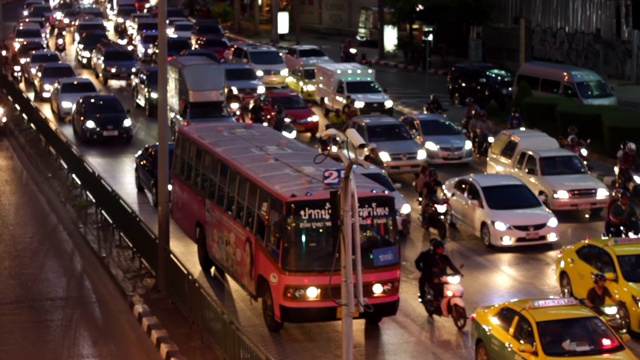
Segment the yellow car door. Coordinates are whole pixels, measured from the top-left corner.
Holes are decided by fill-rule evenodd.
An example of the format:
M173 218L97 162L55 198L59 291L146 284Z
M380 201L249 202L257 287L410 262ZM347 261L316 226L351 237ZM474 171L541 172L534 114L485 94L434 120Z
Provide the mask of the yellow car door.
M572 269L569 273L574 296L578 298L585 298L588 291L593 285L593 281L592 274L598 272L598 268L601 267L598 260L598 254L603 250L597 246L589 244L585 244L585 245L577 249L569 261L574 261Z

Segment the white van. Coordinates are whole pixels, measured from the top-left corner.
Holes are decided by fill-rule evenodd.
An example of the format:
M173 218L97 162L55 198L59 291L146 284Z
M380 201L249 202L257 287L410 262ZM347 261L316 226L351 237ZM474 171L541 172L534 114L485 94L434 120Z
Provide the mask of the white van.
M518 85L524 81L530 86L534 95L539 96L563 96L591 105L617 105L618 101L611 88L605 80L595 72L588 69L560 64L534 61L523 63L520 67L515 78L514 91L516 94Z
M510 174L513 169L513 165L515 162L515 156L525 149L555 149L560 148L559 142L545 133L538 130L528 129L511 129L501 131L495 138L488 151L487 160L486 173Z

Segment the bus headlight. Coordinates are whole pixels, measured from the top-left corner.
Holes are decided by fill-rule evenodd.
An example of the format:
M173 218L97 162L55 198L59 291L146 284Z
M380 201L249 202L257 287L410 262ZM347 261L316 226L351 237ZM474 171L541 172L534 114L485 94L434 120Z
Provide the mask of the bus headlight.
M313 286L312 286L308 288L307 289L305 293L308 299L314 299L318 297L320 293L319 289Z

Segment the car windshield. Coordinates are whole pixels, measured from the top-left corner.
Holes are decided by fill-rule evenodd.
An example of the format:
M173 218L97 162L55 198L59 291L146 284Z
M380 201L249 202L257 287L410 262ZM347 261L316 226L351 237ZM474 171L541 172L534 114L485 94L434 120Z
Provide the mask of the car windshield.
M40 30L36 28L23 28L21 29L16 29L15 36L15 38L38 38L42 37L42 34Z
M201 47L210 48L221 48L228 49L229 47L229 43L224 40L207 38L207 39L202 40L200 44Z
M223 32L222 28L218 25L199 25L197 28L197 33L200 35L221 35L224 33Z
M145 22L143 23L138 23L137 30L138 32L142 32L157 31L158 29L158 24L153 22Z
M44 29L45 28L45 24L44 20L40 19L36 20L37 19L26 19L21 23L30 24L37 24L40 29Z
M300 96L296 95L297 96L288 96L272 97L271 100L273 106L281 105L285 109L296 109L309 108L309 106Z
M620 268L622 273L622 277L628 282L635 283L640 283L640 254L633 254L629 255L618 255L617 257Z
M540 171L541 175L546 176L566 175L583 174L587 174L588 170L581 159L576 155L570 155L566 156L556 156L540 157Z
M22 58L26 58L31 51L38 50L44 50L44 46L45 45L40 42L30 42L23 44L17 49L17 53L18 57Z
M144 44L151 45L149 44L154 44L156 43L158 39L158 35L156 34L146 34L146 35L141 37L141 42Z
M257 80L257 76L254 70L247 68L240 68L238 69L225 69L225 73L227 81L246 81Z
M540 200L526 185L520 184L511 184L507 185L486 186L482 188L488 208L495 210L511 210L535 208L542 206Z
M497 68L495 69L491 69L486 71L487 79L491 82L504 82L511 83L513 82L513 78L512 74L508 71L503 69L499 69Z
M132 54L126 51L109 51L105 53L104 58L105 61L120 61L124 62L135 61L135 59Z
M303 78L306 80L315 80L315 69L313 68L305 68L303 71Z
M187 23L178 23L174 25L174 30L177 31L191 31L193 28L193 24Z
M314 48L309 48L311 49L300 49L298 52L300 58L315 57L325 57L327 56L322 50Z
M363 173L362 175L384 187L384 188L390 192L395 192L396 190L395 186L394 185L387 175L386 175L382 173Z
M614 96L610 88L607 83L602 80L593 80L591 81L577 82L576 86L581 98L585 99L589 99L606 98Z
M346 89L348 94L365 94L382 93L383 91L379 84L374 81L347 81L346 84Z
M249 51L249 58L253 64L262 65L268 65L283 64L283 60L279 52L275 51Z
M86 46L90 46L88 47L94 46L101 42L104 39L108 39L108 35L105 33L89 33L91 34L87 34L81 38L80 42Z
M214 118L223 118L230 117L231 115L228 109L223 102L204 102L200 103L189 103L189 119L194 122L198 122L200 120L206 120Z
M184 50L191 49L191 44L189 40L185 39L169 39L167 45L167 51L171 53L179 53Z
M292 271L329 271L340 263L338 250L339 246L333 234L333 229L330 217L331 209L327 200L303 201L290 203L288 211L292 216L279 219L270 218L272 232L280 227L284 242L281 247L282 251L282 265L285 270ZM366 198L360 197L358 202L360 219L360 244L362 264L363 269L371 269L382 266L395 265L399 263L398 248L395 235L394 212L395 206L393 198Z
M92 116L106 114L125 114L124 108L119 100L115 97L104 97L100 98L94 98L89 101L85 101L85 112L86 116Z
M46 54L34 54L31 56L31 60L30 60L32 64L37 63L57 62L60 61L60 56L56 53L48 53Z
M537 322L538 333L540 338L540 346L543 353L550 357L566 358L567 357L581 357L610 354L622 351L625 349L617 337L601 318L594 316L586 317L554 320Z
M396 124L388 124L374 125L369 123L367 127L368 143L374 143L392 141L409 140L414 141L410 133L406 127L400 123Z
M60 89L60 93L86 93L97 92L96 87L90 82L74 82L72 83L67 83L61 84Z
M68 66L61 67L63 66L49 67L46 66L42 68L41 75L42 78L56 78L71 77L75 77L76 75L72 67Z
M101 30L106 31L106 29L104 25L99 23L82 23L78 25L77 29L79 32L86 31L97 30Z
M147 80L147 86L153 88L157 88L158 80L158 71L149 71L146 78Z
M167 18L176 17L185 17L185 14L183 10L178 8L171 8L167 9Z
M122 18L129 18L131 14L137 13L137 9L133 6L119 6L115 16Z
M421 129L423 134L432 136L451 135L457 135L461 134L461 130L451 122L442 120L421 120L420 123Z

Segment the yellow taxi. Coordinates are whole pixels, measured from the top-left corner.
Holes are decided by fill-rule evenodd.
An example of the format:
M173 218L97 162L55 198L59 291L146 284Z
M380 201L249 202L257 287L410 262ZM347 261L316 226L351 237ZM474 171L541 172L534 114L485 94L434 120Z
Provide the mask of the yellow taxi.
M592 275L599 272L604 274L607 279L606 285L614 297L623 304L618 304L618 312L625 331L640 332L640 238L603 238L583 240L573 245L565 246L559 250L556 262L556 273L563 296L573 296L577 298L585 298L590 288L594 286Z
M475 360L530 359L558 359L562 358L581 359L638 359L624 344L631 337L627 334L618 336L616 332L607 325L605 321L588 308L582 305L575 298L534 298L514 300L496 305L480 307L470 316L471 324L471 341L475 348Z
M315 93L316 87L315 70L315 66L299 66L292 69L285 81L286 85L294 91L298 93L307 101L315 101Z

